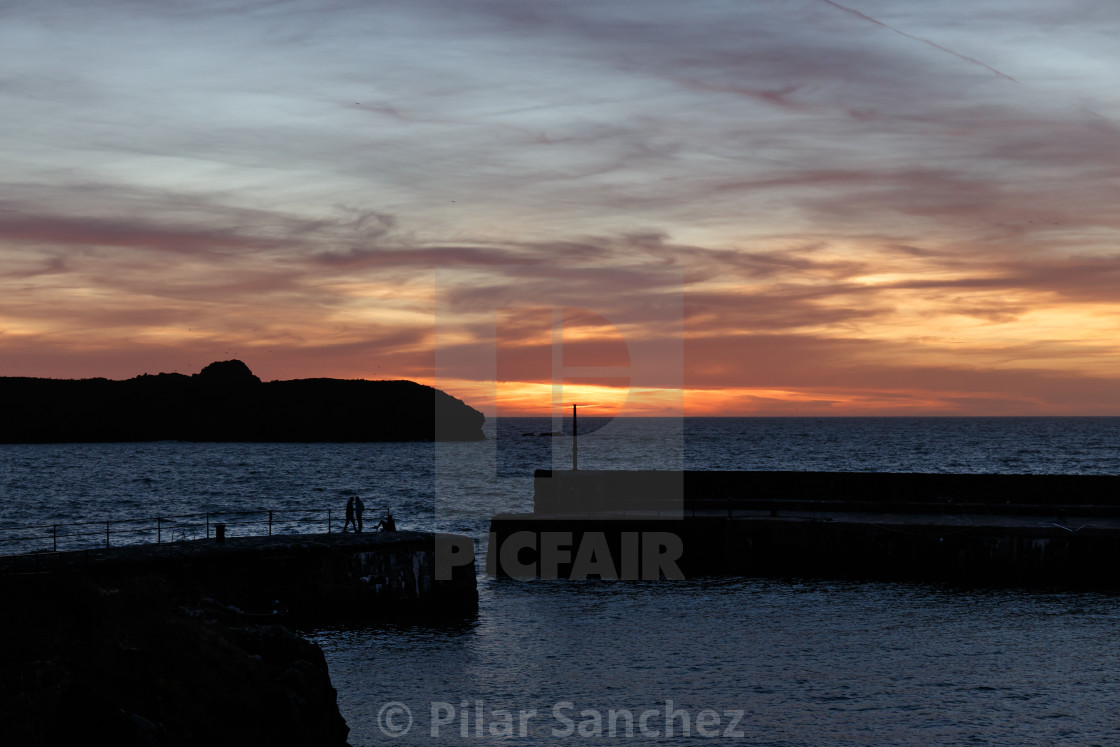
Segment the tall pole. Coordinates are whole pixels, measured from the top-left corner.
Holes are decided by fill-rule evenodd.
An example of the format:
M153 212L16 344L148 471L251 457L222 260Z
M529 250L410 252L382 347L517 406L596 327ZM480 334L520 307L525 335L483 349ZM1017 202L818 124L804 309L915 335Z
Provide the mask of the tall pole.
M577 404L572 404L573 414L573 436L572 451L573 471L578 470L578 427Z

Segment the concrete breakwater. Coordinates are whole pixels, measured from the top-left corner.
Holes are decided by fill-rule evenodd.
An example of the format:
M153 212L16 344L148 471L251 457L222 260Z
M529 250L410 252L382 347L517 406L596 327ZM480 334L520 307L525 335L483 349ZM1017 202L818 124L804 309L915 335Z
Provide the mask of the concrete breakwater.
M673 578L713 574L792 575L1024 584L1082 588L1120 588L1120 479L1112 476L900 474L777 472L536 472L534 514L501 514L492 519L487 568L496 575L571 578Z
M766 508L771 502L786 507L796 506L807 510L904 512L909 513L975 512L1052 513L1084 505L1096 513L1120 513L1120 477L1108 475L1064 475L769 471L660 471L656 470L580 471L537 470L534 475L534 513L558 515L658 509L665 513L734 508Z
M182 596L192 598L212 597L254 614L281 614L320 623L341 616L381 616L413 611L459 613L478 605L472 539L462 536L405 531L386 533L341 533L258 536L139 545L61 553L48 553L0 558L0 572L75 572L109 581L136 574L159 574Z

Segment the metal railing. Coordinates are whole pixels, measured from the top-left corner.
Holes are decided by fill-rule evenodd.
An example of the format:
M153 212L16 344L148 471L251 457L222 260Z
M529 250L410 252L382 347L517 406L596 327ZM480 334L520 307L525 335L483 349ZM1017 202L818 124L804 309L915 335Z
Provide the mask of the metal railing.
M332 533L334 517L330 509L292 509L283 511L270 510L214 511L150 517L128 518L0 527L0 556L26 555L40 553L53 553L138 544L162 544L209 538L217 535L219 525L226 536L262 536L278 534Z

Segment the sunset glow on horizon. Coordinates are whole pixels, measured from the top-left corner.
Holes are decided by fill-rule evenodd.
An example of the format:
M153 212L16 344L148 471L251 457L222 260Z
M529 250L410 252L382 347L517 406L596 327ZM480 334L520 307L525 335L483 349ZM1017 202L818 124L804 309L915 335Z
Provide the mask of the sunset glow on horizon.
M321 377L413 380L439 387L491 415L557 415L565 402L589 402L587 415L1120 415L1120 97L1110 76L1119 64L1120 6L1083 2L1057 6L1032 0L910 3L758 2L372 2L349 6L306 0L129 3L15 0L0 10L0 107L5 125L0 202L0 376L129 378L142 373L194 373L212 361L238 358L264 380Z

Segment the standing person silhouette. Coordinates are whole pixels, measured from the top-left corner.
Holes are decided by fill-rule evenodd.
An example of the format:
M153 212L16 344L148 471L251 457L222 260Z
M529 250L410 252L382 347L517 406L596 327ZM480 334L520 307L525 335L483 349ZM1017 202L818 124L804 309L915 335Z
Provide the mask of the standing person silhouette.
M354 502L354 509L356 517L356 531L360 533L363 531L363 520L364 504L359 496L354 496L353 500Z
M344 533L348 531L348 527L353 524L356 530L358 530L358 526L355 522L355 512L354 497L350 497L346 503L345 516L345 522L343 530Z

